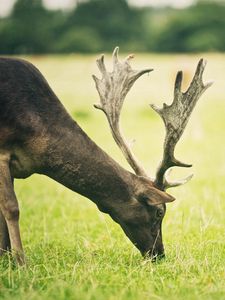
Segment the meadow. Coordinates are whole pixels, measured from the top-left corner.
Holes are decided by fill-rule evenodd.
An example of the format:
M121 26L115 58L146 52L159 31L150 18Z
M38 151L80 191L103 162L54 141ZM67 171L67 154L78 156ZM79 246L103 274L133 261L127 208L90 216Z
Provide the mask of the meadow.
M225 176L224 140L225 136L225 54L176 55L137 54L132 64L137 69L148 67L154 68L154 72L139 79L127 96L121 118L123 130L128 140L136 139L133 149L136 155L153 177L162 155L164 128L162 121L149 107L149 103L160 105L164 102L170 103L173 97L174 79L178 70L184 70L184 91L192 77L200 56L209 60L204 75L205 82L213 80L214 84L200 99L183 136L176 150L176 156L186 163L193 163L192 169L174 170L170 177L179 178L193 172L195 176L189 183L181 187L171 189L170 193L176 197L176 201L167 205L167 213L163 223L163 233L166 259L153 264L143 259L118 226L106 215L98 211L92 202L44 176L34 175L25 180L16 180L15 185L21 211L20 223L23 242L28 262L27 268L16 268L7 255L0 259L0 299L15 300L63 299L86 300L160 300L164 299L171 300L206 300L225 299ZM73 117L95 142L125 167L129 169L128 165L112 139L105 117L101 112L93 108L93 103L100 101L90 74L99 74L95 62L96 56L68 55L66 56L30 56L25 58L35 64L42 72L59 98ZM106 55L107 64L110 68L110 55Z

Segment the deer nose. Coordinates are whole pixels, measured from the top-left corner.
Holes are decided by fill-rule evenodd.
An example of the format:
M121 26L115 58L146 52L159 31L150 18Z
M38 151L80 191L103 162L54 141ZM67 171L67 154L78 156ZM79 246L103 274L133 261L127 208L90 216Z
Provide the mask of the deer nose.
M159 247L157 250L156 248L154 249L148 250L148 251L141 254L145 257L143 258L149 259L153 262L155 262L164 258L165 258L165 254L164 249L163 247Z
M164 252L160 253L155 252L157 253L153 253L151 257L151 261L154 262L161 260L165 258L165 253Z

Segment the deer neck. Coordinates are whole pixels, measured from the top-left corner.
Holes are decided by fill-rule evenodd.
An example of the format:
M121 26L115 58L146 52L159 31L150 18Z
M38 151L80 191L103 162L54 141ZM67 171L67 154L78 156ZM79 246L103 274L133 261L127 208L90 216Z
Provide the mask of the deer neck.
M110 206L113 201L125 201L130 198L131 188L134 175L124 169L110 157L89 138L77 124L76 122L72 122L70 126L54 129L54 133L52 133L47 152L45 154L45 165L41 173L43 173L72 190L87 197L100 206Z

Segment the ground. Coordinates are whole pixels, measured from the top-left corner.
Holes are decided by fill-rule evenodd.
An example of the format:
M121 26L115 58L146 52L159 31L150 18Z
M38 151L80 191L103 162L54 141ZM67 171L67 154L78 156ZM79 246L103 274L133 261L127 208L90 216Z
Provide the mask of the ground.
M152 177L161 157L164 132L162 121L150 108L148 104L153 103L160 105L164 102L171 103L176 70L184 70L184 89L190 81L199 58L203 56L209 61L204 76L205 81L213 80L214 84L201 98L188 125L185 133L177 148L176 156L185 162L194 164L191 170L176 170L171 176L175 178L194 172L194 176L191 182L184 186L169 191L177 200L167 206L167 213L163 225L163 231L166 259L156 264L144 260L124 235L119 227L109 217L98 211L94 204L44 176L35 175L25 180L16 180L16 192L20 203L21 213L21 232L28 263L27 268L16 268L7 256L0 259L0 299L33 300L41 299L110 300L143 300L147 299L156 300L194 300L225 300L225 273L224 269L225 253L224 213L225 207L224 119L225 111L225 55L215 54L189 55L166 55L138 54L132 63L135 68L153 67L155 71L139 79L128 95L121 118L123 130L128 139L137 139L133 150ZM93 108L92 104L98 102L98 96L90 74L98 74L94 56L69 55L63 56L25 57L38 67L45 76L55 92L72 115L93 140L125 167L129 168L111 137L104 115ZM110 55L106 59L110 67Z

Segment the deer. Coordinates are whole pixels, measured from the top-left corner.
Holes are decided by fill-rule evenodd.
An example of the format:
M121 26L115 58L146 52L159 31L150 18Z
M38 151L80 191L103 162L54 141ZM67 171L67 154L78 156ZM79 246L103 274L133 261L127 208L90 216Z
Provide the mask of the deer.
M198 64L195 74L186 92L181 92L182 76L181 70L177 73L174 90L174 98L172 104L168 105L164 103L162 108L150 105L163 120L166 130L163 151L163 156L156 173L155 179L152 179L136 158L129 144L123 135L120 126L120 116L125 97L137 79L143 75L154 70L149 68L139 71L133 70L130 63L134 55L129 55L125 60L120 61L118 55L119 50L117 46L112 54L113 68L111 72L107 71L104 60L104 54L97 61L97 65L103 78L93 77L100 99L100 103L93 106L105 113L113 137L134 172L129 171L122 167L93 141L88 136L66 110L49 85L44 77L36 67L24 59L0 57L0 240L1 256L6 252L11 253L18 265L24 265L26 262L21 239L19 223L19 206L14 189L14 179L24 179L35 173L45 175L49 177L75 192L84 196L94 202L100 211L109 215L122 229L127 237L136 247L144 257L148 257L152 261L165 256L162 238L162 223L166 210L166 204L176 199L165 191L169 188L182 185L191 179L191 175L180 181L171 182L168 177L168 171L174 167L192 167L176 159L174 153L176 145L182 135L197 101L206 89L211 86L211 82L204 84L202 78L206 62L201 59Z

